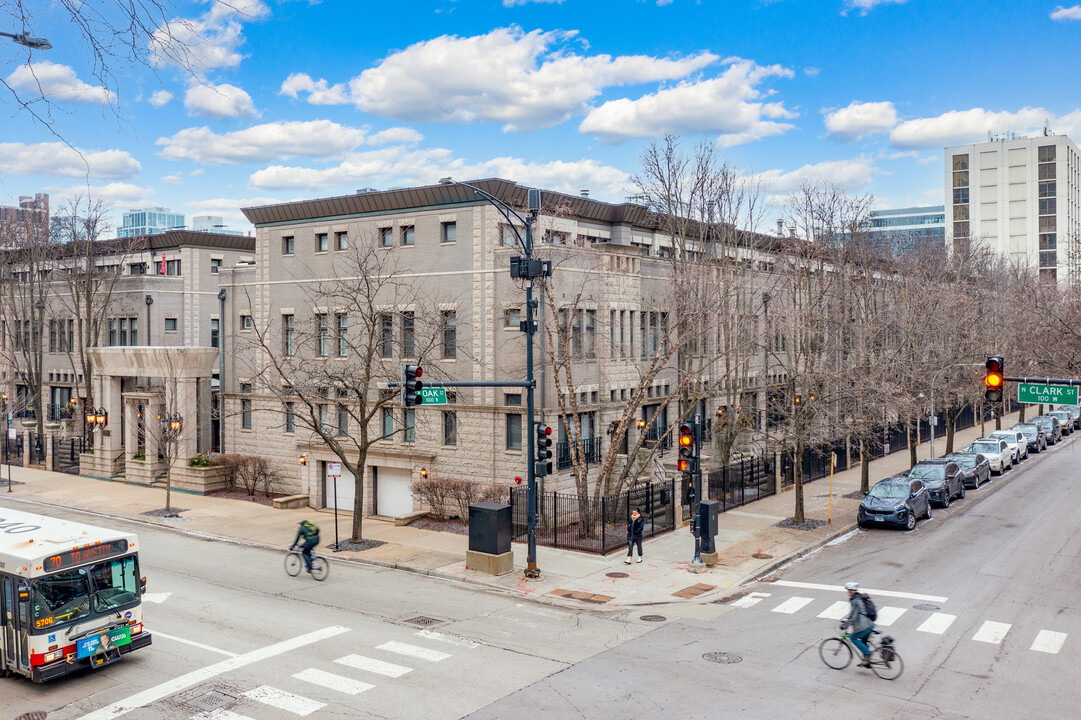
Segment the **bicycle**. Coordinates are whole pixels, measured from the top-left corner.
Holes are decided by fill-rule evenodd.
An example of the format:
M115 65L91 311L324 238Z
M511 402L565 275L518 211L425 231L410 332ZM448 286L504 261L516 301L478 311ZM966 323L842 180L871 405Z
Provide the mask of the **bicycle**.
M301 550L297 549L288 551L285 557L284 564L285 570L287 574L293 577L297 576L304 567L304 559ZM322 557L312 551L312 569L310 573L315 580L320 581L325 580L329 573L329 563Z
M872 670L878 677L892 681L903 673L903 660L894 646L894 638L884 634L879 642L875 642L874 637L882 634L878 631L872 631L872 637L868 638L868 644L871 649L869 662ZM841 670L849 665L857 651L851 639L851 634L842 632L841 636L827 638L819 645L819 656L830 669Z

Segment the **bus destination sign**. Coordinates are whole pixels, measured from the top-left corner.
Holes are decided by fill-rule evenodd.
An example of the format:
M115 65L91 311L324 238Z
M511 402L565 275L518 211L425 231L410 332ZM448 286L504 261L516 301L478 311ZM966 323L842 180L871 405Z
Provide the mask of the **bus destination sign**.
M121 539L76 549L48 557L44 560L43 567L45 571L51 572L77 566L90 562L103 559L126 552L128 548L128 540Z

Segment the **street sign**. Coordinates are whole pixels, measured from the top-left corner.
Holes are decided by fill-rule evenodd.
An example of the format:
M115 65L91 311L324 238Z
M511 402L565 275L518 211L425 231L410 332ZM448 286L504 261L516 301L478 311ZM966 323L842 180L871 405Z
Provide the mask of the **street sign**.
M326 474L328 478L336 478L341 477L341 462L327 462L326 467Z
M1018 383L1018 401L1024 403L1060 405L1078 405L1078 387L1065 385L1049 385L1037 383Z
M447 397L445 388L423 387L420 391L420 395L423 399L423 405L443 405L447 404Z
M18 440L17 430L14 428L8 428L8 440Z

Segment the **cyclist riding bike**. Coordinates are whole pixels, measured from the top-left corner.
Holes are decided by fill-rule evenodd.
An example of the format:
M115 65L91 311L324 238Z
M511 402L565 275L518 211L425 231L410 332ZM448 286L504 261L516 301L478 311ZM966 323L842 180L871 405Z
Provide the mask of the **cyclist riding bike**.
M845 587L849 597L851 609L849 615L841 624L842 630L847 627L851 628L849 637L863 655L863 662L859 663L859 667L870 667L870 657L871 651L866 641L874 630L874 623L869 616L867 606L864 600L865 596L859 592L859 585L855 582L848 582Z
M304 520L298 523L297 535L289 549L294 550L299 544L303 543L301 547L301 554L304 560L307 572L312 573L312 552L319 542L319 530L317 524Z

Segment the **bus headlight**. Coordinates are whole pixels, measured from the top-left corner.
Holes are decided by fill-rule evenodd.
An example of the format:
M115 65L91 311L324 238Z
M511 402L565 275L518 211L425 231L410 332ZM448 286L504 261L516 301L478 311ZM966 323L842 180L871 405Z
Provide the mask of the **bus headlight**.
M63 650L56 650L44 654L43 659L44 663L50 663L60 659L64 656Z

